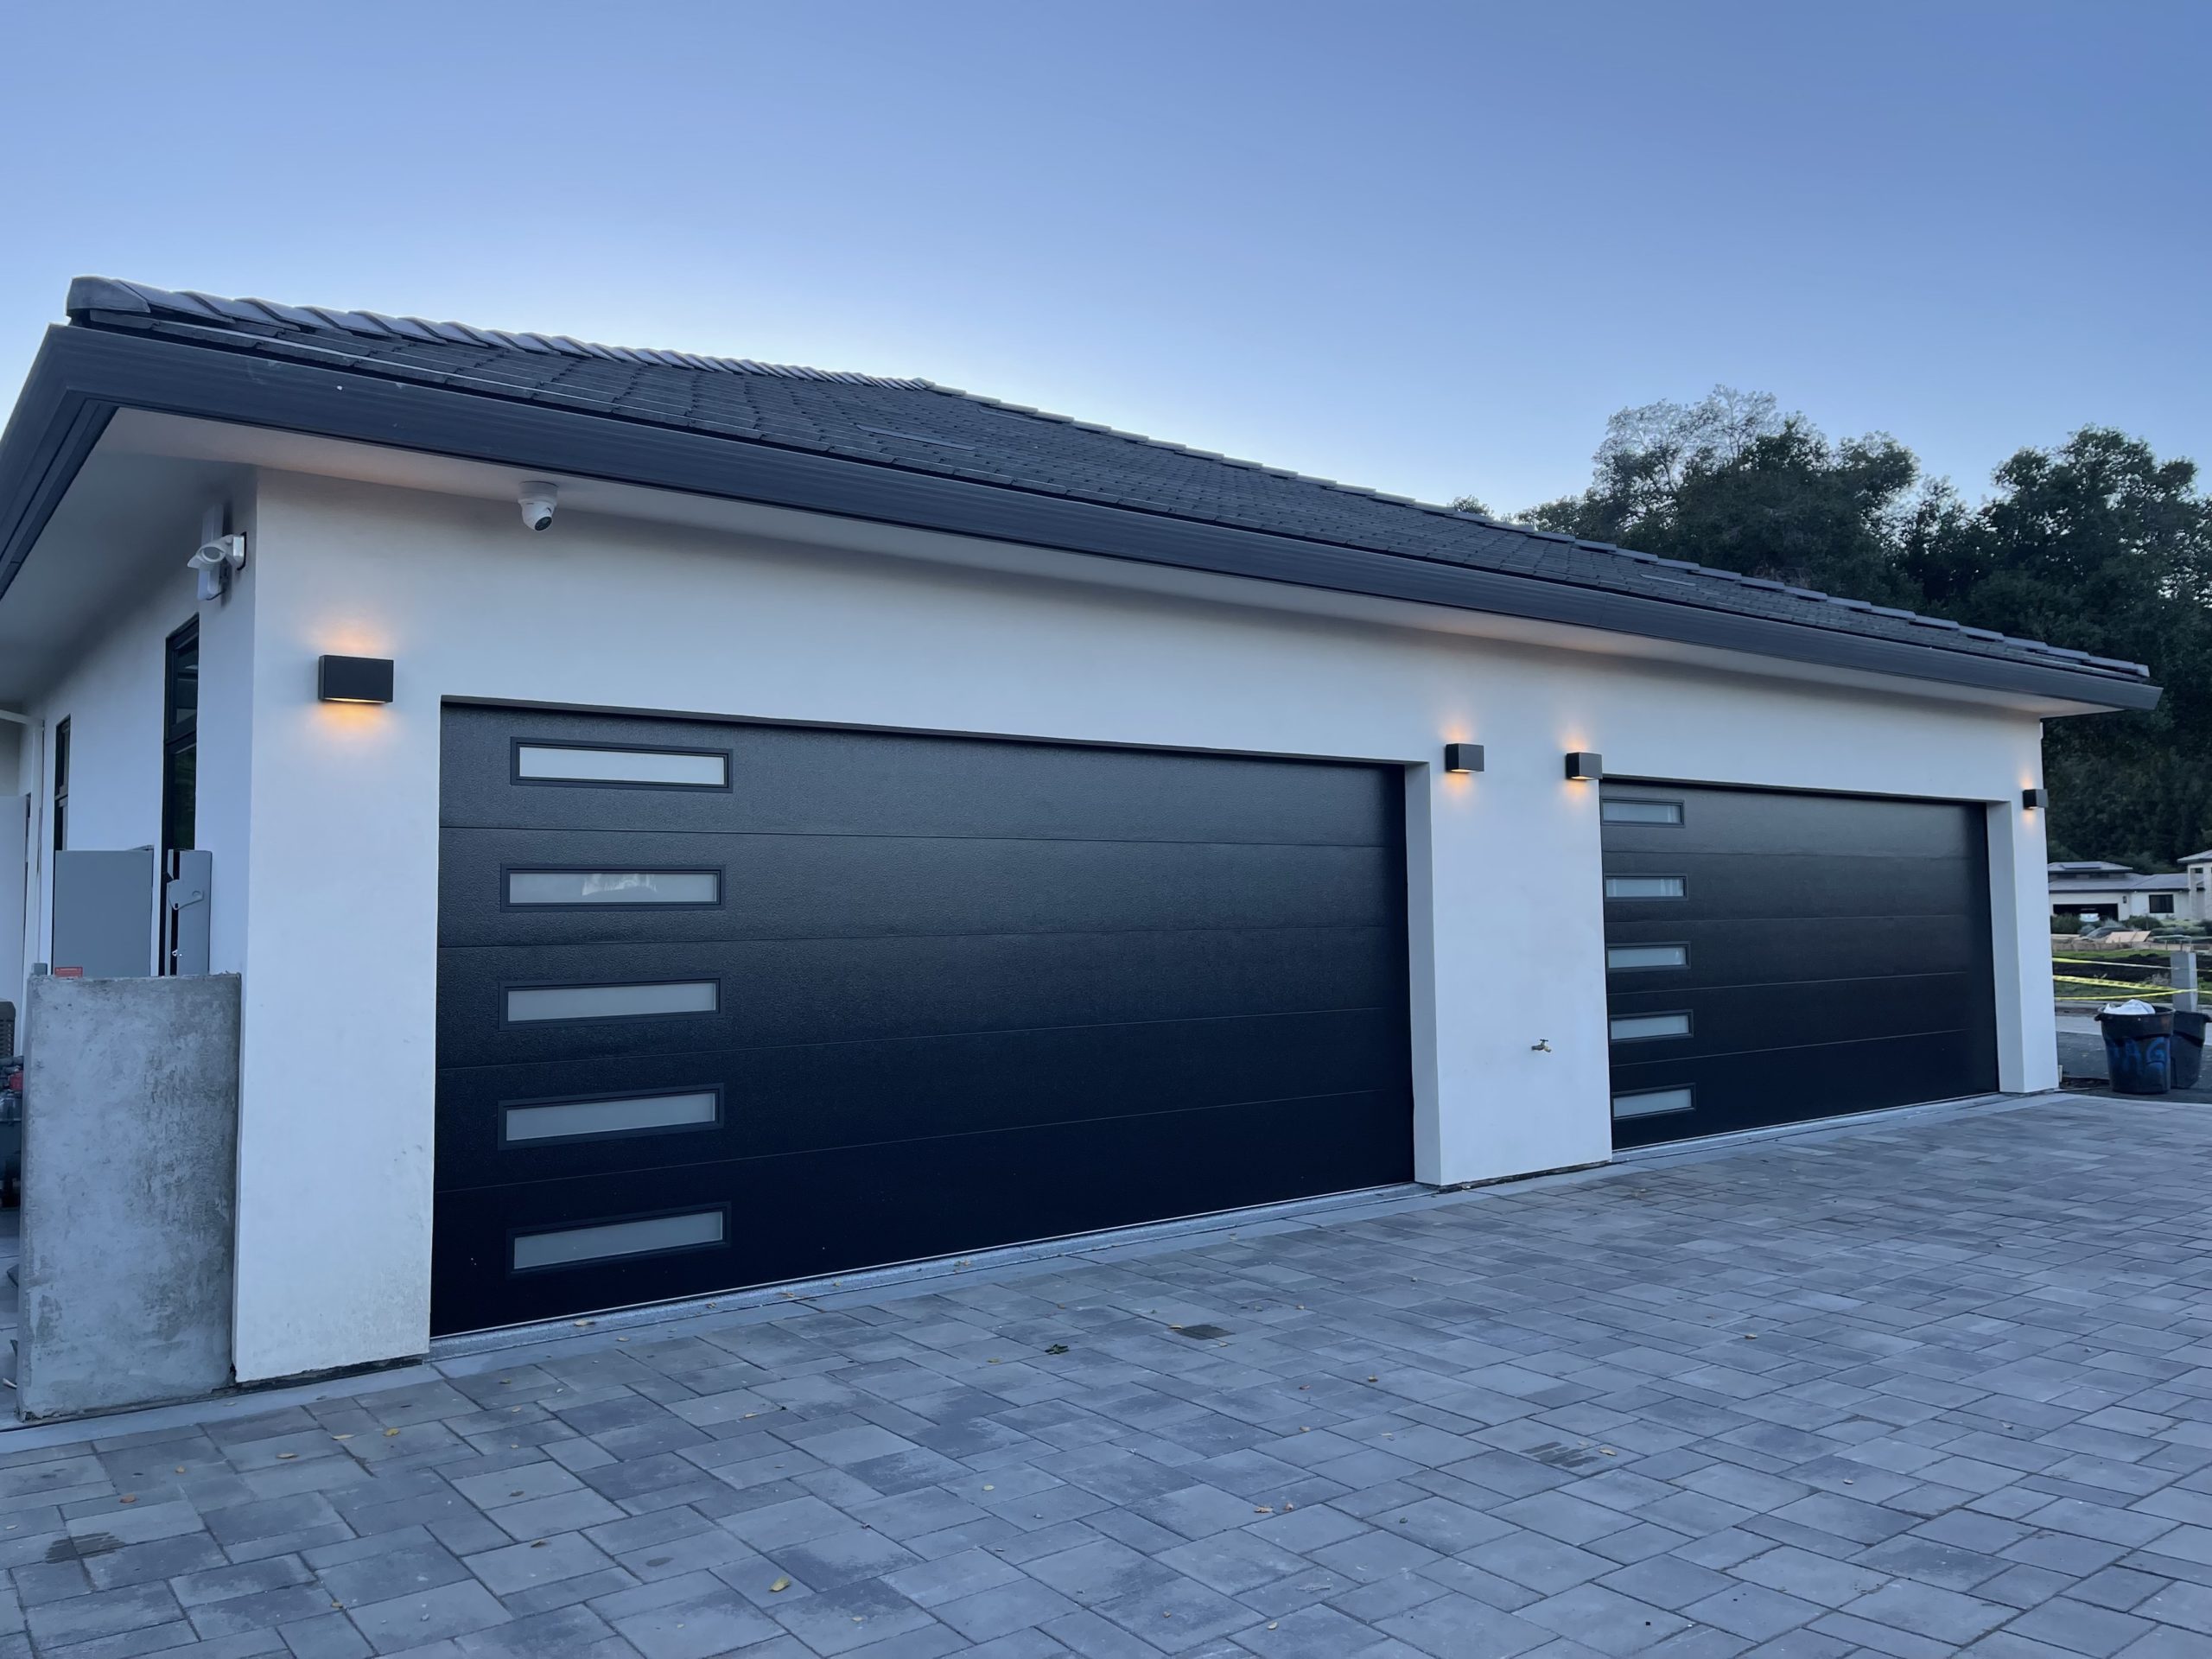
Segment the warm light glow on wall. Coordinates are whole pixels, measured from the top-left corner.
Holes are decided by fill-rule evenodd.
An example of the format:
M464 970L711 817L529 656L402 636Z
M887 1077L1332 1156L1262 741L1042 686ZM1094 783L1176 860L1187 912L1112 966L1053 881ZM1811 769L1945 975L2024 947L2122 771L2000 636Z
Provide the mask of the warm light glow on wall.
M318 702L309 706L317 726L330 735L350 737L383 736L388 730L391 716L385 705L337 702Z

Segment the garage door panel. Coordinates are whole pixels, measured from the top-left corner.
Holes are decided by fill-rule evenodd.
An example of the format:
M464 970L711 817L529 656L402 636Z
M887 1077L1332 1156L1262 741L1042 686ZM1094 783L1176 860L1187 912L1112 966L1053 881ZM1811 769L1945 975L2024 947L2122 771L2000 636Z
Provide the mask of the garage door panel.
M1678 1015L1689 1024L1687 1036L1630 1036L1613 1043L1611 1052L1616 1065L1656 1058L1687 1058L1974 1028L1980 1025L1979 984L1967 975L1912 975L1694 990L1669 988L1615 993L1609 1001L1610 1019L1628 1030L1649 1029L1658 1021Z
M1667 801L1681 805L1682 823L1673 825L1606 823L1604 826L1606 851L1625 855L1666 854L1684 847L1729 857L1789 856L1955 859L1969 855L1982 837L1980 811L1946 803L1662 785L1620 785L1607 782L1605 800Z
M1684 948L1687 966L1611 970L1609 956L1609 989L1634 994L1675 984L1704 988L1753 983L1873 977L1908 967L1912 973L1979 975L1983 957L1980 927L1972 918L1962 916L1938 920L1923 918L1833 918L1793 921L1608 920L1608 949L1677 944Z
M1959 861L1920 857L1891 860L1858 854L1828 856L1803 854L1739 855L1682 852L1666 855L1616 853L1608 849L1605 870L1610 876L1677 875L1684 880L1681 899L1608 898L1607 916L1638 922L1669 906L1712 919L1796 920L1842 917L1957 918L1965 914L1958 878Z
M441 942L444 946L1029 932L1082 932L1389 924L1403 901L1396 859L1384 849L1363 846L863 836L720 836L700 833L450 830L441 868ZM511 878L559 870L593 876L584 898L551 905L509 903ZM660 902L652 873L711 872L715 902L695 906L696 883L681 888L661 879L675 902Z
M1402 1084L1405 1041L1393 1010L1370 1010L1340 1014L1002 1033L914 1040L647 1056L447 1071L439 1075L438 1185L452 1189L752 1156L1118 1117L1134 1118L1199 1107L1397 1090ZM522 1103L588 1101L646 1093L679 1103L700 1090L720 1091L720 1122L658 1132L501 1145L503 1108Z
M1972 1032L1955 1032L1694 1059L1668 1059L1623 1065L1617 1055L1613 1071L1615 1145L1625 1147L1985 1093L1991 1085L1982 1080L1986 1040ZM1692 1090L1695 1104L1688 1113L1629 1116L1637 1094Z
M1396 963L1384 955L1386 929L1318 928L1203 932L1050 935L474 949L441 952L440 1058L447 1065L494 1065L622 1053L905 1038L956 1033L1322 1011L1388 1005L1401 1000ZM634 985L709 986L714 1012L517 1022L505 1012L518 994L535 988Z
M454 707L446 712L442 836L435 1331L448 1332L1410 1179L1413 1163L1401 769L551 711Z
M445 825L569 830L584 822L606 830L842 835L974 836L1022 838L1307 842L1398 846L1403 780L1375 768L1258 763L1240 758L808 728L495 709L453 709L446 720L442 821ZM516 745L535 743L672 753L702 752L728 755L728 787L714 789L514 782Z
M1630 1146L1988 1090L1997 1084L1985 812L1979 805L1609 781L1601 796L1611 1048L1617 1145Z
M442 1194L435 1208L440 1247L433 1295L444 1328L464 1329L832 1273L874 1264L1216 1211L1408 1178L1402 1099L1386 1096L1245 1105L1175 1114L1156 1125L1154 1154L1131 1163L1129 1139L1116 1124L1093 1122L857 1150L839 1150ZM720 1243L517 1273L510 1266L515 1234L716 1212L726 1217Z

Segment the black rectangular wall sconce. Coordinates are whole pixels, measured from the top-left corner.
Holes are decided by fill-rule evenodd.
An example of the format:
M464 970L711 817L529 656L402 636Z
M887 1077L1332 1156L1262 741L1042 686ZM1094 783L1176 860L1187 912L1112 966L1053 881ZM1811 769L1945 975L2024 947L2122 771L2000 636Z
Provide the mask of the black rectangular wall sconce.
M1565 776L1569 781L1594 781L1602 778L1602 755L1595 752L1578 751L1567 753L1565 757Z
M2022 791L2021 804L2024 810L2032 810L2048 808L2048 791L2042 787L2031 787Z
M385 704L393 700L394 664L389 659L325 655L318 660L318 697L322 702Z
M1444 770L1448 773L1459 774L1477 773L1484 771L1484 752L1482 745L1459 742L1446 744L1444 751Z

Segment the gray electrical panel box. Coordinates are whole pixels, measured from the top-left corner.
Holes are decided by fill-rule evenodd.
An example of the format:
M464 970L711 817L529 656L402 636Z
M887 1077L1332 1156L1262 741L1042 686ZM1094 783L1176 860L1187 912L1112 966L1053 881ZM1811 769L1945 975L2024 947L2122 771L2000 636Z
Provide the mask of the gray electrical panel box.
M154 966L156 874L154 849L148 847L125 850L60 850L53 854L52 973L64 977L117 978L151 976Z

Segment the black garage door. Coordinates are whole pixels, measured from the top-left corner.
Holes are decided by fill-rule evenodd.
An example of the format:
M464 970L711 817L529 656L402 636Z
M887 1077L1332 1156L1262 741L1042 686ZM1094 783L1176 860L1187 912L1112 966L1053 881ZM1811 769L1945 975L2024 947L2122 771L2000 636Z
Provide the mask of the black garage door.
M1622 1147L1994 1090L1996 1066L1984 809L1956 804L1607 782L1601 797L1614 1141Z
M1401 772L1351 766L455 706L444 715L433 1328L459 1331L1403 1180L1412 1176Z

